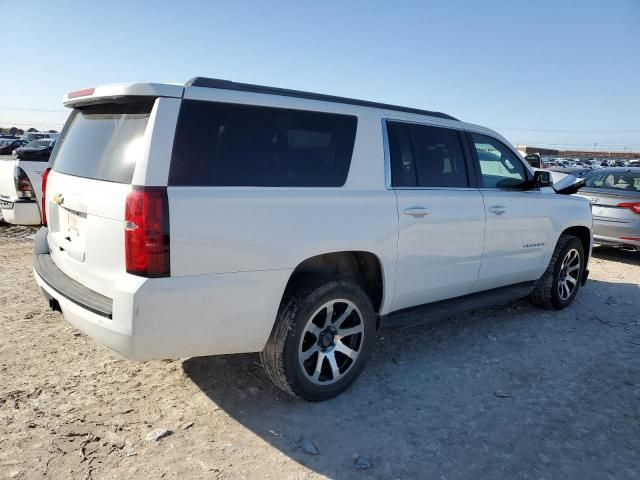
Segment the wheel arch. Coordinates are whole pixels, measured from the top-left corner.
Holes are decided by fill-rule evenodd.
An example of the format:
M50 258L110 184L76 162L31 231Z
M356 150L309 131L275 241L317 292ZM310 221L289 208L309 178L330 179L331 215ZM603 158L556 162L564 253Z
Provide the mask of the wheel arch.
M367 251L341 251L329 252L312 256L300 262L292 272L284 290L283 299L287 296L288 292L295 286L297 278L303 275L334 276L353 281L363 289L371 301L375 312L379 313L383 304L385 291L383 265L381 259L374 253Z
M570 235L574 236L578 238L582 244L585 255L585 265L588 263L591 252L592 232L588 227L584 226L571 226L562 231L561 235Z

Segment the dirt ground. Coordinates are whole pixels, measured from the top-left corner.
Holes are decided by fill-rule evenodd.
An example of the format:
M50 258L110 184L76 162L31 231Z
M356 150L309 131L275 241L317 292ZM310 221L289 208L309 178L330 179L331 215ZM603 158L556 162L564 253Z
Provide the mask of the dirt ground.
M289 398L270 385L254 355L196 358L179 361L159 361L140 364L122 360L67 324L60 314L48 310L31 274L32 229L0 225L0 478L137 478L217 478L459 479L640 479L640 255L597 247L591 266L591 278L573 305L560 313L534 309L526 300L409 330L384 330L364 374L351 390L331 401L314 405Z

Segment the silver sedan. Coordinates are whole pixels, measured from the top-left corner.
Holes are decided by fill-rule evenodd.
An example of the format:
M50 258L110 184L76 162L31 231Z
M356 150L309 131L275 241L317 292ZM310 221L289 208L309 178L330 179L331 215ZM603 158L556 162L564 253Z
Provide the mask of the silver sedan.
M640 167L619 167L617 168L604 168L592 171L584 176L587 184L576 194L588 199L592 204L594 243L620 246L640 250Z

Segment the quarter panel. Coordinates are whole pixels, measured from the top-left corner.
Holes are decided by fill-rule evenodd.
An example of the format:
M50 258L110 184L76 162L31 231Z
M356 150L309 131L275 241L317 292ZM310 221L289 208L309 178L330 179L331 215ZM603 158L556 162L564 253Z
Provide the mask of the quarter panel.
M395 269L397 238L397 213L394 193L383 188L379 190L351 190L343 188L261 188L169 187L172 276L200 275L265 270L293 269L305 259L321 254L339 251L364 251L374 253L382 261L385 289L385 300L392 298L395 281Z

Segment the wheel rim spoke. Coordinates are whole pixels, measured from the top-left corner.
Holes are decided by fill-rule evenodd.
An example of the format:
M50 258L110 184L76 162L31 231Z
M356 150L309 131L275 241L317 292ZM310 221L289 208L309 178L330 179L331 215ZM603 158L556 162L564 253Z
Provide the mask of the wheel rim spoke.
M580 265L579 264L575 264L567 268L567 273L569 273L574 271L578 269L579 269Z
M323 328L330 324L331 324L333 315L333 308L334 304L332 303L327 306L326 312L326 316L323 324Z
M301 357L300 357L303 362L307 360L314 354L319 351L319 347L317 345L313 345L310 349L305 351L301 353Z
M318 381L326 355L322 352L319 352L312 378L317 381Z
M357 351L343 344L342 342L338 341L335 347L335 351L338 351L352 359L354 359L357 357L358 353Z
M338 330L338 335L340 339L344 338L348 336L358 334L363 332L363 326L364 325L360 324L358 325L353 327L341 329Z
M576 283L576 279L569 275L567 275L566 280L566 281L571 283L573 285L577 284Z
M306 332L310 333L316 337L317 339L319 336L321 331L320 327L319 327L311 322L306 326L305 331Z
M328 361L331 368L332 374L333 379L335 380L339 378L340 377L340 373L335 356L335 352L331 352L325 355Z
M343 314L335 321L334 325L339 329L344 321L348 318L353 311L354 310L353 306L349 305Z

